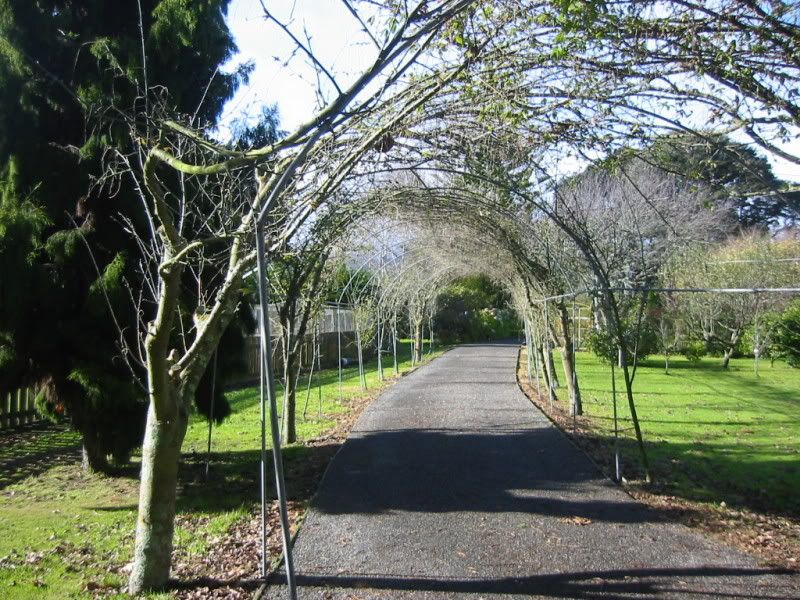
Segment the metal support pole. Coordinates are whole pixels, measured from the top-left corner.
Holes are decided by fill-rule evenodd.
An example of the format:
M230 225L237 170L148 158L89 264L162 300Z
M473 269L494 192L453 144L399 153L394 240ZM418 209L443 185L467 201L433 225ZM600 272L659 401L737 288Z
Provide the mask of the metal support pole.
M383 335L383 323L380 309L378 309L377 314L376 339L377 361L377 369L379 381L382 383L384 379L383 372L382 355Z
M758 313L756 313L754 325L755 331L754 366L754 372L757 377L759 376L759 368L760 346L760 341L759 322Z
M395 375L399 374L399 369L397 353L397 314L396 309L393 314L392 336L393 352L393 363L394 371Z
M554 384L554 373L550 370L551 360L550 361L551 353L549 330L549 317L547 300L546 299L544 305L545 313L544 334L543 338L545 345L546 354L544 358L546 362L545 368L547 369L548 375L548 389L549 405L551 412L553 408L554 392L553 388Z
M320 378L321 368L321 351L320 330L319 325L315 329L315 338L317 361L317 378L316 376L318 393L318 419L321 420L322 416L322 406L323 402L322 389L322 382Z
M576 303L573 298L572 309L572 327L573 331L572 340L572 370L571 374L572 384L572 405L573 433L576 427L577 407L577 377L576 373L577 367L576 342Z
M540 400L541 398L540 380L543 374L540 372L541 367L538 354L539 339L538 328L533 327L533 323L531 321L530 325L532 329L531 351L534 353L534 363L536 378L537 396ZM536 344L537 348L535 350L533 344Z
M339 304L337 304L336 309L337 337L338 359L338 379L339 399L340 403L343 399L342 392L342 356L341 333L340 308Z
M288 591L291 600L296 600L297 593L292 552L285 483L280 442L280 436L270 349L269 292L267 276L263 226L258 225L256 229L256 241L259 299L261 310L260 328L261 344L261 501L262 535L261 545L262 555L262 576L266 578L268 570L267 543L266 531L267 527L266 474L266 405L268 401L270 419L275 481L279 504L284 562Z
M413 367L415 364L415 330L412 319L411 313L411 309L409 307L409 332L411 355L411 366Z
M526 349L526 358L527 372L528 384L531 385L532 383L532 373L531 364L532 358L531 353L530 326L529 322L527 318L525 318L524 323L524 330Z
M312 339L312 354L310 362L310 369L307 386L306 395L303 412L303 420L305 421L307 417L307 411L310 398L310 395L313 378L315 367L317 347L316 344L316 333Z
M212 378L208 424L207 454L205 468L205 478L208 480L211 456L212 433L214 412L216 380L217 362L217 351L215 349L212 367Z
M611 364L612 386L613 423L614 431L614 451L615 473L615 479L617 482L621 482L621 467L620 462L619 447L617 405L615 377L615 368L613 360Z
M362 341L357 317L354 309L353 315L354 327L356 335L358 369L359 381L361 391L366 391L366 382L363 363Z

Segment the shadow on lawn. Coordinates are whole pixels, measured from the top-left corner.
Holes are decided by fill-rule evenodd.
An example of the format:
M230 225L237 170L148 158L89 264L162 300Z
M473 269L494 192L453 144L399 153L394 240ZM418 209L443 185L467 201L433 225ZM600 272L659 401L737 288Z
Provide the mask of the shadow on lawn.
M177 512L191 514L225 512L247 505L253 505L259 503L260 450L213 453L208 478L205 477L205 455L187 454L183 456L179 472L179 482L177 504ZM315 491L325 466L342 444L332 442L324 445L310 446L290 446L284 448L284 463L288 496L290 500L308 500ZM94 510L109 512L136 510L136 504L90 507ZM271 450L268 449L268 492L270 500L275 497ZM138 471L125 473L129 477L138 478Z
M205 457L198 454L185 455L181 466L178 503L178 512L218 512L231 510L246 504L256 504L259 500L260 450L248 450L235 452L213 453L208 479L205 478ZM315 491L324 468L340 447L340 443L331 442L326 444L313 446L291 445L283 449L284 465L288 497L292 500L307 500ZM271 450L268 450L267 476L268 480L268 494L274 498L275 492Z
M654 478L650 491L694 501L723 503L770 514L795 517L800 509L800 500L795 492L800 478L800 460L783 460L777 455L771 461L756 457L747 443L725 442L715 437L712 445L696 439L683 442L652 441L645 435L645 444ZM612 475L614 467L614 441L612 435L583 431L576 441L601 467L606 474ZM620 436L619 443L623 475L628 480L643 479L643 474L635 439Z
M40 475L55 466L71 465L81 461L80 438L68 430L66 425L43 422L4 432L0 437L0 491L27 478Z

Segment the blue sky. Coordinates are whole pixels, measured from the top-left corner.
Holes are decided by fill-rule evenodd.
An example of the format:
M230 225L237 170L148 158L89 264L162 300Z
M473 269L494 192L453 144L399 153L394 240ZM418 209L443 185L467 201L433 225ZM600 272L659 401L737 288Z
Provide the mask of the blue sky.
M305 56L297 52L293 57L294 44L276 25L265 20L259 0L232 0L228 13L228 23L241 52L236 62L252 61L255 66L249 84L241 89L226 107L222 119L223 123L242 114L257 115L263 104L277 104L283 130L291 130L313 116L318 105L316 77ZM302 37L307 30L315 54L322 57L324 65L340 80L340 85L346 85L375 58L374 46L369 44L358 23L346 10L341 0L264 0L264 4L283 23L289 24L294 34ZM323 85L324 91L329 94L333 88L329 85Z

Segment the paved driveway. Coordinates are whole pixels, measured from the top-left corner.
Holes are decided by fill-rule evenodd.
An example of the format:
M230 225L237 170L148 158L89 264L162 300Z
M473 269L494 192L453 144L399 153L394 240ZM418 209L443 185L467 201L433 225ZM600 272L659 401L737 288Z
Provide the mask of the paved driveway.
M363 414L349 438L332 462L294 547L301 598L546 598L800 598L798 577L759 568L752 558L662 519L609 482L520 392L514 379L518 346L498 344L460 346L398 382ZM268 589L269 598L287 598L285 587L276 582Z

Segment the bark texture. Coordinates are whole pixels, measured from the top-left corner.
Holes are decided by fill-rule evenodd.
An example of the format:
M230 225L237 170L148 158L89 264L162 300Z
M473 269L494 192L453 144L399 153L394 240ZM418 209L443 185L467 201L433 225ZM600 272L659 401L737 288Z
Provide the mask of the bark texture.
M162 588L168 580L170 573L180 449L188 423L188 414L182 409L175 411L174 418L167 420L158 420L152 404L148 412L142 456L140 493L133 567L129 582L129 590L133 595L148 590Z

